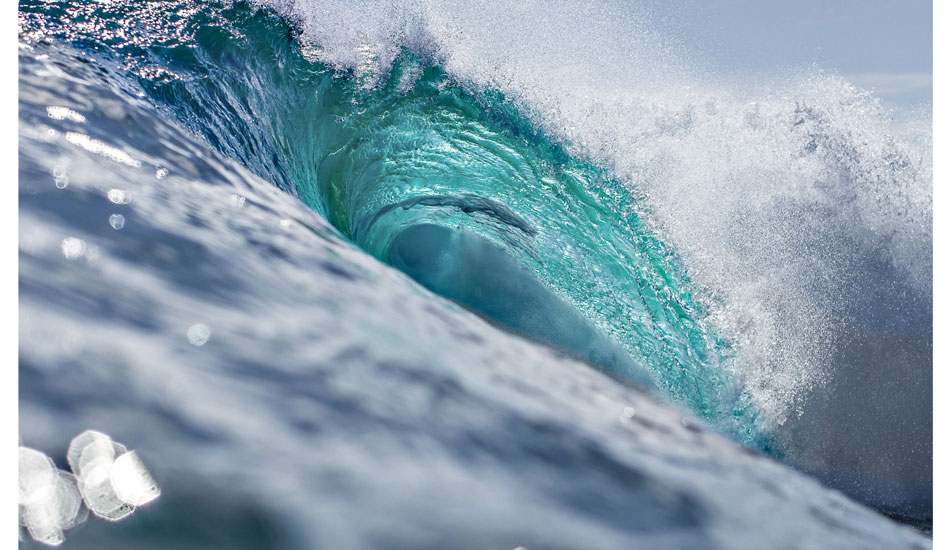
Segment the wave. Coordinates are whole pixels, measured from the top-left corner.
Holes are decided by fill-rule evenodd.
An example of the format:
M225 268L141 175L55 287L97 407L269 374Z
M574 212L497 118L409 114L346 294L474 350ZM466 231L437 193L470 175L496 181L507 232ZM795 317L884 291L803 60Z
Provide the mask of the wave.
M791 69L781 81L729 80L712 75L699 56L661 33L663 15L637 3L560 3L555 11L539 2L430 2L358 4L300 1L267 3L297 22L317 58L362 77L371 85L384 79L402 47L444 68L453 80L474 94L500 92L514 108L570 154L606 168L636 200L637 214L648 230L676 252L678 267L689 275L699 316L728 352L724 367L757 411L757 422L791 462L867 502L927 513L931 484L932 262L932 133L928 112L893 113L875 97L827 69Z
M368 86L376 85L405 48L441 66L468 90L498 90L535 125L574 155L607 167L642 204L652 229L677 251L706 292L706 302L719 330L743 351L738 368L772 426L784 423L808 388L827 380L835 322L864 323L873 316L889 328L910 324L911 333L927 334L932 260L932 151L929 120L921 118L900 126L873 95L830 73L814 70L771 85L711 81L701 68L688 65L688 54L649 30L656 16L640 5L566 3L555 10L544 9L543 3L473 2L350 3L297 1L268 3L299 23L317 58L357 75ZM855 287L866 285L900 286L909 299L893 305L897 312L873 315L866 308L853 312ZM878 262L894 272L880 276L867 263Z
M537 2L284 2L216 4L198 9L186 1L144 10L135 3L21 3L21 37L66 39L134 74L145 93L218 150L307 203L349 240L435 291L514 331L576 356L627 382L657 388L725 434L820 474L839 470L843 462L831 442L892 461L851 467L886 479L887 464L901 463L904 478L927 479L930 467L895 451L894 445L917 448L928 457L926 404L919 400L930 377L932 236L932 155L928 120L896 124L877 99L834 75L812 71L772 85L713 82L688 64L689 55L653 31L651 15L637 6L566 4L554 11ZM873 413L855 422L868 404L847 394L860 386L875 403ZM911 496L872 494L868 501L925 499L916 488ZM83 26L78 11L109 24ZM840 473L827 473L825 481L847 485ZM868 355L868 341L890 352ZM896 356L912 359L895 369Z

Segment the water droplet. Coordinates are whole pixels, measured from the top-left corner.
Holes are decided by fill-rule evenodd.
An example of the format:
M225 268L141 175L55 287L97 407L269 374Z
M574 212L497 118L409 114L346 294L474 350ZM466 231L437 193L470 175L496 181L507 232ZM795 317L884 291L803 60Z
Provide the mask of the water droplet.
M155 173L155 177L160 180L166 178L169 172L167 168L163 167L159 167L156 171Z
M62 252L65 258L73 260L83 256L86 250L86 243L80 239L73 237L68 237L62 241L61 246Z
M67 452L67 462L74 473L79 476L79 461L84 450L93 443L99 441L107 441L111 442L111 438L106 434L93 430L86 430L72 439Z
M116 230L120 230L124 227L125 223L125 217L121 214L114 214L109 217L109 223L112 228Z
M64 529L71 528L85 521L87 515L81 505L82 499L78 486L78 482L74 475L59 469L58 474L59 478L58 482L59 504L59 519Z
M80 489L87 507L96 515L105 519L116 521L132 513L133 507L121 501L115 492L111 482L110 475L112 463L102 463L80 476Z
M112 439L96 439L85 446L80 455L78 462L78 469L73 471L80 480L87 477L89 473L103 465L110 466L115 459L118 450Z
M244 207L246 198L242 196L236 194L232 194L230 198L230 203L232 207L240 209Z
M73 473L59 470L48 456L38 451L20 446L19 455L19 523L33 539L47 545L56 546L65 542L64 531L86 521L90 511L97 516L110 521L117 521L131 514L136 506L148 503L160 496L160 489L135 451L130 451L101 432L88 430L73 438L67 452L67 460Z
M51 459L41 452L20 446L19 453L19 518L29 534L37 541L50 545L60 545L64 540L63 530L72 527L80 521L80 495L73 476L56 468Z
M69 183L69 179L65 176L61 176L54 179L55 186L59 189L65 189Z
M31 494L41 486L52 481L55 471L55 467L51 459L42 452L26 447L20 447L18 455L19 491L19 500L22 504L29 498Z
M202 346L209 340L211 333L211 329L205 324L198 323L191 326L187 332L188 342L195 346Z
M621 422L625 424L630 422L630 421L635 415L635 408L628 406L623 409L620 416Z
M110 474L111 482L119 498L124 502L134 506L141 506L159 497L160 489L145 467L135 450L119 456L115 461Z
M131 201L131 197L130 193L122 189L113 188L108 191L107 197L112 203L122 205L127 204Z

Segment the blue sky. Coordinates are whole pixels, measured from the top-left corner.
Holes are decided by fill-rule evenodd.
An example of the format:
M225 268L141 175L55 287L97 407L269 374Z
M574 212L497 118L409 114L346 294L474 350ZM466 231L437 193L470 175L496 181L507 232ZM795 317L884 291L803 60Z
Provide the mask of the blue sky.
M656 2L657 11L675 31L688 50L710 69L731 74L773 74L813 64L838 71L855 84L875 90L886 101L907 106L932 99L933 40L932 2L922 0L803 0L789 1L767 0L679 0L671 3Z

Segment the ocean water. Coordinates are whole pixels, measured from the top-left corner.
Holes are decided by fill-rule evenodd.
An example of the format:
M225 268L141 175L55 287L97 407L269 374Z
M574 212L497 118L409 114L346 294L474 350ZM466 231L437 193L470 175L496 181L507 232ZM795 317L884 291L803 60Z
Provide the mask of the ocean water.
M20 2L20 437L62 464L71 438L85 429L101 430L135 449L162 488L162 496L118 524L92 519L65 534L67 547L417 548L840 547L927 548L931 541L880 512L926 526L932 510L931 387L932 154L927 117L895 117L871 94L817 69L769 84L718 82L694 70L643 10L578 4L547 11L541 3L229 2Z

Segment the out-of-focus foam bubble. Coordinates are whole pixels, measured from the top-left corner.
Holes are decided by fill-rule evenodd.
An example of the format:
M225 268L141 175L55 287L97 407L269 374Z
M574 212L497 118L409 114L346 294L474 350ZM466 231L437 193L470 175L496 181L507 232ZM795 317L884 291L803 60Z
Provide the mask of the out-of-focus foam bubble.
M110 472L111 482L115 488L117 496L124 502L137 506L141 506L150 502L160 495L160 491L156 482L151 476L138 455L134 450L120 456L116 459Z
M20 502L27 501L34 492L40 487L50 484L54 478L56 469L53 463L45 454L30 448L20 447L18 453L18 460L19 498Z
M58 470L50 458L37 450L20 446L18 467L19 487L19 523L24 526L33 539L44 544L54 546L60 545L65 539L63 531L72 527L81 522L85 518L80 514L81 502L75 479L71 474Z
M67 451L67 461L72 471L78 473L80 470L80 459L84 450L92 444L98 441L112 442L110 437L102 433L92 430L87 430L73 438Z
M52 460L40 451L20 446L19 451L19 520L33 539L47 545L61 545L65 540L64 532L86 520L89 511L102 519L117 521L130 515L135 509L156 499L161 494L158 486L135 451L127 451L126 447L114 441L106 434L89 429L71 440L66 459L74 473L58 470Z

